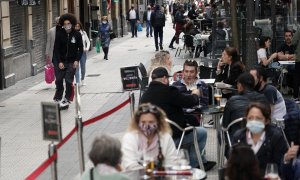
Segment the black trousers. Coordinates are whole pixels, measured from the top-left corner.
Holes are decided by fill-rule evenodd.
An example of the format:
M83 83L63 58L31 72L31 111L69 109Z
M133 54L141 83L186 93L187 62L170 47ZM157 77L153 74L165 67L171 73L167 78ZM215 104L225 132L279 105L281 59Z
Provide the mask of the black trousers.
M154 27L154 34L155 46L157 50L158 48L158 36L160 40L160 41L159 45L162 46L163 38L163 27Z
M294 90L293 95L294 98L299 98L299 94L300 78L300 72L299 74L300 70L300 62L296 62L295 65L294 77L293 92Z
M131 29L132 37L137 36L137 20L135 19L131 19L133 20L129 20L130 22Z
M65 68L60 70L58 66L55 66L55 72L56 80L55 82L56 86L56 90L54 98L54 100L61 100L63 96L64 90L63 80L64 81L65 81L66 86L65 97L69 102L72 94L72 86L74 78L75 72L76 72L76 68L73 68L73 64L75 63L66 63L64 64Z

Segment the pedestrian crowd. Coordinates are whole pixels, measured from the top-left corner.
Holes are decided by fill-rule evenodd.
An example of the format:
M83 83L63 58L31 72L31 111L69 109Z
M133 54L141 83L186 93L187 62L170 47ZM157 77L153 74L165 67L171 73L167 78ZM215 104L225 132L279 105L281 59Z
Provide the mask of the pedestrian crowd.
M228 128L228 138L225 142L225 152L222 156L227 158L223 178L231 180L240 179L283 179L292 180L300 178L300 111L298 105L299 101L300 69L300 29L295 32L288 30L284 32L285 40L275 53L270 53L271 38L261 36L258 40L257 57L257 65L253 67L247 67L242 63L237 47L232 47L225 43L218 43L214 50L220 57L214 68L216 87L213 87L201 78L199 70L200 65L195 59L185 59L180 72L172 72L173 62L171 53L163 48L163 30L165 25L166 17L164 9L159 5L149 4L143 15L143 22L146 26L146 38L154 36L155 54L147 71L149 79L149 83L140 100L140 104L134 112L127 131L123 137L122 142L106 135L96 138L92 145L89 156L95 167L88 170L83 174L82 179L129 179L119 171L128 171L143 168L143 163L148 157L159 169L178 163L178 153L176 149L180 147L188 151L188 161L191 168L204 168L203 172L215 168L216 162L207 159L205 152L207 141L207 130L203 125L203 116L188 112L192 110L210 107L213 90L220 90L222 98L226 98L227 104L222 108L221 128ZM67 109L72 100L73 81L75 76L77 84L86 85L85 79L87 54L91 45L88 37L81 23L71 14L65 14L56 19L56 26L49 30L46 52L47 59L51 59L54 66L56 81L56 90L53 100L60 104L60 109ZM168 47L172 50L179 42L180 33L195 35L197 28L195 22L201 11L205 22L211 22L210 6L200 9L197 4L193 4L189 7L175 2L169 8L172 17L175 33ZM107 16L102 16L98 35L104 54L104 59L107 61L112 29ZM137 36L138 24L141 24L139 14L133 4L127 14L126 19L130 25L132 39ZM219 21L215 34L209 37L220 41L228 39L230 35L225 27L224 21ZM278 87L288 87L292 92L293 98L285 98ZM266 172L270 164L274 165L278 168L277 176L272 176ZM290 64L282 70L279 62L292 60L295 64ZM188 131L182 136L181 128L193 127L195 133ZM272 122L283 121L285 125L285 130ZM201 47L206 57L212 50L205 50L207 47ZM278 77L283 79L288 83L278 84ZM240 122L230 126L238 118L243 118ZM199 26L199 32L208 28ZM186 16L186 9L190 9ZM220 137L216 140L221 143ZM177 74L182 74L178 79Z

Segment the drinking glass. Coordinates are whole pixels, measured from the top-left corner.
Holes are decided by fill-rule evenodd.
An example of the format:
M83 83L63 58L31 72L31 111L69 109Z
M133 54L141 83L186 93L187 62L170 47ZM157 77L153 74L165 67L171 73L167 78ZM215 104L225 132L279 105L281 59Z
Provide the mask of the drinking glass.
M208 62L208 67L211 68L212 68L212 62Z
M141 176L142 179L149 179L150 177L148 174L148 167L151 162L151 160L150 155L146 152L148 151L144 150L142 152L142 156L140 160L140 162L144 168L144 175Z
M217 101L217 108L220 108L220 101L222 97L222 94L221 89L216 88L214 94L214 96Z
M278 169L277 164L272 163L268 163L266 167L265 175L265 179L271 178L272 179L279 178L278 171Z
M177 157L177 161L179 166L183 169L190 164L189 154L187 149L180 149L178 154Z
M220 103L220 107L223 108L224 108L227 102L227 99L225 98L221 98Z

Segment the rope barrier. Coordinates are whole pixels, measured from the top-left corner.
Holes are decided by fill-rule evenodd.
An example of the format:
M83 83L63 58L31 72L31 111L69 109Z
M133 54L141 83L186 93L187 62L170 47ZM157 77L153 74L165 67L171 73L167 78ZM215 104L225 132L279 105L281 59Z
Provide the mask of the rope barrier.
M130 103L130 98L128 99L114 108L102 114L91 119L87 120L84 123L83 121L83 126L87 126L100 120L110 115L119 110L129 103ZM33 180L37 178L52 162L56 160L58 155L55 153L45 161L36 169L27 177L24 179L29 180ZM57 145L57 149L58 149L64 145L73 135L77 130L77 127L74 127L62 141Z

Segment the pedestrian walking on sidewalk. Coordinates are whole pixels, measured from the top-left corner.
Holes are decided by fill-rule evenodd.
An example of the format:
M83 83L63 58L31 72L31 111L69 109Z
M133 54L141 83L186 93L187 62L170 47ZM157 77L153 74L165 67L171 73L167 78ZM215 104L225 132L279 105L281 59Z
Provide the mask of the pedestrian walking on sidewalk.
M150 21L152 12L151 7L149 4L147 7L147 11L144 12L143 17L143 22L146 23L146 36L149 37L149 33L152 38L152 33L153 29Z
M184 15L185 9L184 11L184 6L182 5L180 5L178 11L176 12L174 20L175 24L175 34L170 43L169 48L174 49L175 49L173 45L173 44L176 40L177 45L179 42L179 36L181 32L183 32L184 25L186 22Z
M165 15L161 10L160 5L156 5L155 7L155 11L151 14L151 24L154 28L154 36L156 51L158 51L158 36L160 40L159 44L160 50L163 50L163 44L162 46L163 40L163 28L165 25Z
M131 27L132 37L133 38L134 36L137 37L137 23L139 23L139 15L137 11L138 10L135 10L134 6L132 3L131 8L127 13L127 14L126 18L128 22L129 21Z
M90 41L88 37L86 32L84 30L81 23L79 22L78 22L75 27L76 30L79 31L82 37L83 47L83 51L82 55L80 59L80 66L76 69L76 73L75 75L76 79L76 83L85 86L83 85L87 85L86 84L84 80L86 69L86 65L87 53L90 48ZM79 79L80 78L79 71L79 70L81 70L81 83Z
M55 46L56 44L58 59L58 65L55 69L56 73L56 92L54 97L54 101L60 102L60 109L67 109L70 103L72 94L72 86L77 66L81 56L83 52L83 48L82 37L80 33L74 29L75 25L76 25L77 21L76 17L72 14L67 13L61 16L59 20L60 25L62 25L64 30L57 31L56 41ZM65 96L63 100L62 97L64 92L64 88L63 81L65 81L66 87Z
M61 30L62 29L60 24L59 23L59 17L57 17L55 18L56 26L50 28L47 34L47 38L46 51L45 53L47 61L52 61L52 62L54 66L58 66L57 59L57 53L55 43L56 36L56 32Z
M108 54L110 42L110 33L112 30L111 26L108 22L108 20L107 16L102 16L102 20L99 26L99 30L98 35L100 39L101 44L104 54L104 59L107 60L108 60Z

